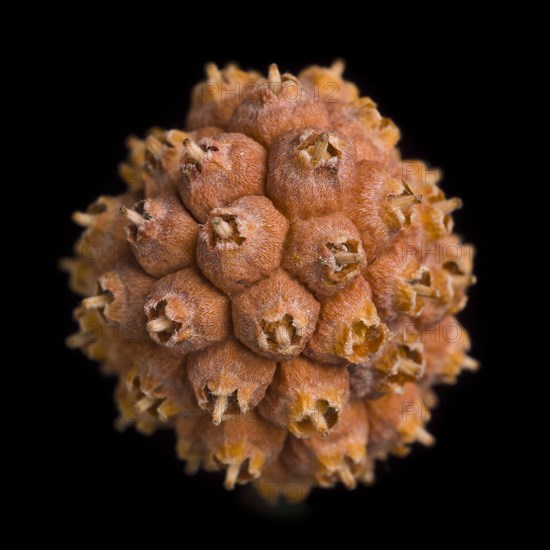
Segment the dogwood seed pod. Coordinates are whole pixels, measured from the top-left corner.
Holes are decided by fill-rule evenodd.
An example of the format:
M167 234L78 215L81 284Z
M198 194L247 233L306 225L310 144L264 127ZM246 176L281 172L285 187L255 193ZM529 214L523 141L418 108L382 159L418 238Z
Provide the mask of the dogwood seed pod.
M232 315L235 334L239 340L254 352L261 356L276 360L285 360L298 355L303 351L315 328L320 309L320 305L302 285L289 277L283 270L279 269L267 278L232 298Z
M415 257L407 254L401 246L395 244L390 250L365 270L364 274L372 290L373 300L381 317L387 321L395 318L400 315L409 315L413 317L419 316L425 307L426 301L440 296L439 291L434 287L431 273L427 266L418 262Z
M411 208L422 200L421 195L414 195L408 187L401 182L392 178L380 163L363 161L357 164L357 177L346 210L346 214L357 227L361 235L364 247L369 263L373 263L375 259L388 250L400 231L411 223Z
M177 436L176 453L179 459L186 461L185 472L189 475L193 475L200 469L205 451L204 445L200 438L201 417L185 417L181 416L175 419L174 428Z
M82 307L89 309L97 309L111 325L115 326L121 340L140 341L147 341L147 333L145 329L145 316L143 310L143 305L155 279L142 272L131 257L126 257L117 267L101 276L98 282L98 291L96 295L85 298L82 302Z
M298 473L313 473L316 483L322 487L330 487L340 481L349 489L355 488L357 479L363 476L366 466L366 447L368 436L368 423L366 407L362 401L357 400L348 402L342 412L341 424L339 428L325 437L316 432L306 439L297 439L291 437L283 455L283 460L289 469Z
M201 439L205 448L205 469L212 471L226 469L225 489L233 489L237 483L243 484L260 476L265 464L274 460L279 454L283 446L286 434L284 430L266 421L253 410L245 414L230 418L218 427L209 421L201 420Z
M389 163L394 157L394 147L400 139L400 131L391 120L380 115L374 102L369 97L363 97L348 103L338 103L329 110L332 127L341 132L357 145L358 161L368 160Z
M354 144L338 132L317 127L290 129L275 140L269 153L269 168L267 179L266 192L277 208L291 220L334 213L343 210L345 201L351 199L350 195L355 177L355 163L356 153Z
M259 406L259 411L265 419L287 428L295 437L308 437L316 432L325 435L337 428L339 424L341 412L348 399L349 393L349 376L346 368L316 364L304 357L298 357L281 363L265 398Z
M475 371L480 364L467 354L471 347L469 335L466 330L455 317L448 316L432 327L425 327L422 336L427 362L426 372L423 380L423 384L436 384L441 383L454 384L462 370Z
M254 84L262 77L259 73L251 71L247 72L240 70L237 65L229 64L221 70L213 63L207 63L205 67L206 79L193 88L191 96L191 107L187 119L187 125L189 129L194 130L207 126L218 126L225 127L231 118L236 107L248 95Z
M155 283L152 287L145 303L145 313L147 317L147 330L152 340L181 354L185 354L205 348L228 337L230 329L229 316L229 301L225 296L212 286L193 268L188 268L166 276Z
M289 273L297 278L320 300L331 296L343 288L360 274L366 263L366 257L358 230L348 218L341 214L333 215L297 221L291 226L283 259L283 266Z
M380 321L371 298L371 292L367 282L361 275L350 283L346 288L324 301L322 305L317 328L304 352L309 357L315 361L328 364L363 363L389 338L389 332L385 324Z
M244 133L268 148L281 133L294 128L302 128L308 126L327 126L329 120L327 112L323 104L315 99L311 91L304 88L294 76L287 74L281 75L277 66L273 63L269 68L267 82L259 83L253 87L249 94L236 109L228 125L229 131Z
M312 89L315 97L320 99L324 103L328 109L340 103L346 103L351 102L359 98L359 92L357 86L351 82L345 81L342 77L345 68L345 64L343 60L337 58L330 67L311 66L303 70L299 73L298 78L305 88Z
M213 423L218 425L223 421L235 414L247 412L255 407L263 399L266 389L271 382L274 374L276 365L274 361L259 357L254 354L234 338L230 338L225 341L198 352L192 353L188 356L188 375L194 390L199 406L211 413Z
M204 138L196 142L189 139L184 140L184 152L181 158L181 168L183 173L179 187L180 196L186 207L200 223L204 223L213 208L226 206L235 200L247 195L263 195L266 173L267 154L264 148L256 142L243 134L230 133L219 135L213 138Z
M410 445L416 441L424 445L429 446L435 442L433 436L427 432L424 426L430 418L430 413L421 398L419 388L414 384L405 384L402 394L388 394L378 399L366 401L369 423L369 438L367 450L371 459L385 460L389 453L404 457L410 450Z
M248 196L237 200L226 207L213 209L205 224L201 227L197 250L197 262L200 269L211 282L221 290L230 295L236 294L267 276L280 265L285 238L288 228L288 221L273 205L268 198L261 196Z
M143 200L138 203L131 209L121 206L121 211L129 223L126 229L126 238L137 261L148 274L159 278L181 269L192 266L195 262L195 252L199 228L198 225L185 209L176 195L171 193Z

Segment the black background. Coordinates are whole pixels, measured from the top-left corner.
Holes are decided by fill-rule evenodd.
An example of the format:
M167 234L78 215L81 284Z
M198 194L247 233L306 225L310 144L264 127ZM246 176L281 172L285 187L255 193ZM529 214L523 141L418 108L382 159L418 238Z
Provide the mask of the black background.
M30 415L41 419L40 482L27 489L17 475L11 481L11 489L47 510L90 506L98 510L133 510L142 515L170 510L189 520L210 514L218 522L293 522L306 526L378 525L385 519L398 525L405 517L419 522L416 538L421 540L435 510L448 511L449 530L483 517L483 510L512 510L529 503L524 477L522 446L517 439L529 423L514 374L520 368L527 368L522 350L528 343L521 321L521 302L510 298L510 286L525 282L517 271L532 268L531 259L522 252L521 217L523 202L513 191L529 185L522 150L528 139L522 122L536 106L530 101L529 76L522 62L529 51L519 32L530 35L531 18L518 4L476 6L461 2L434 7L423 4L368 6L361 17L345 3L295 5L273 2L240 6L230 2L169 5L155 2L144 8L114 3L110 6L56 4L41 12L23 10L20 14L36 22L46 37L36 53L42 61L42 80L20 91L25 102L38 102L43 135L38 174L43 204L48 204L47 239L38 252L52 318L40 333L40 352L48 355L49 368L39 373L40 397ZM268 511L248 490L223 491L220 477L209 473L187 478L173 452L173 436L165 432L147 439L131 430L121 435L113 430L112 380L101 378L95 366L78 353L64 348L63 337L75 331L70 312L79 299L66 291L66 276L56 271L56 259L69 253L79 231L69 220L72 210L82 209L100 193L120 193L124 186L116 177L117 162L125 156L123 141L127 133L143 134L150 126L182 127L191 85L201 78L204 61L238 61L243 67L264 70L270 62L278 62L281 71L297 72L308 63L328 64L336 55L347 59L347 77L356 82L402 130L401 147L405 158L421 158L444 169L444 190L465 200L465 208L456 215L456 229L477 247L476 272L480 282L472 289L469 307L460 317L473 337L472 355L482 361L480 373L463 375L458 386L441 388L441 404L429 426L438 443L430 450L416 448L406 460L392 460L378 471L378 482L373 488L317 490L303 506ZM183 512L193 502L194 512Z

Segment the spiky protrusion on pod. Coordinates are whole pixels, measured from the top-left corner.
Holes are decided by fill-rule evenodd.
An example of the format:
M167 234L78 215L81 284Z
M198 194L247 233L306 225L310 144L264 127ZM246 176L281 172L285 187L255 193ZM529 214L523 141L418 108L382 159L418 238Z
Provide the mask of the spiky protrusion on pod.
M280 211L292 221L341 211L346 201L351 199L351 191L355 176L356 152L354 144L338 132L320 127L310 127L290 130L279 136L272 145L269 156L269 169L267 177L266 193Z
M308 126L327 126L329 122L328 114L323 103L317 101L312 91L304 88L294 76L287 74L281 75L276 65L272 64L269 68L267 80L254 87L248 95L236 109L228 125L229 130L233 132L242 132L268 148L281 133L294 128L302 128Z
M232 313L235 336L250 349L261 356L277 360L285 360L300 354L313 334L319 314L320 305L309 292L280 268L267 278L232 298Z
M206 222L201 228L197 250L197 258L198 266L214 285L229 295L236 294L267 276L280 265L286 233L288 228L288 221L272 204L268 198L260 196L250 196L237 200L226 207L213 209Z
M410 224L413 207L422 201L422 196L414 194L406 185L390 176L380 163L364 161L357 164L357 178L346 209L346 213L359 230L368 259L370 263L388 250L400 231Z
M229 64L221 70L215 63L206 63L205 68L206 79L195 86L192 91L191 98L191 108L187 117L187 125L189 129L195 130L205 126L218 126L225 127L229 122L235 109L240 103L252 90L254 85L261 77L259 73L252 71L242 71L236 64Z
M418 388L414 383L406 384L401 394L389 394L378 399L366 401L369 423L369 439L367 449L370 460L384 460L390 453L399 456L404 456L409 453L411 444L417 441L422 444L429 446L435 442L433 436L426 431L425 424L429 421L430 413L422 399Z
M385 324L381 322L371 298L371 293L368 283L361 275L341 291L323 302L316 331L312 337L305 351L306 355L314 360L328 364L363 363L389 338L389 332Z
M200 437L205 449L205 469L211 471L226 470L225 485L226 489L233 489L237 483L243 484L259 477L265 465L276 459L282 449L286 435L286 431L266 421L254 411L230 418L218 426L209 421L201 420Z
M87 210L72 216L85 230L75 249L76 257L61 263L71 275L71 287L85 296L74 314L80 330L66 342L101 363L101 372L117 376L118 429L132 425L146 435L167 426L178 433L177 453L186 463L186 471L226 470L226 488L251 481L268 500L302 501L313 487L373 482L374 462L394 453L404 455L415 440L428 444L433 440L424 427L428 416L426 406L435 407L434 383L453 383L461 370L475 369L478 363L468 356L469 337L453 316L466 305L468 287L475 282L471 265L473 249L452 232L454 211L461 204L458 198L447 198L438 183L442 173L420 161L400 160L397 128L380 114L371 98L360 98L356 86L342 78L344 63L337 60L331 67L308 67L297 78L270 65L267 78L229 64L223 69L208 63L206 80L194 88L187 130L151 128L144 139L128 138L129 157L119 170L130 191L118 197L102 197Z
M188 356L188 375L194 390L199 406L211 414L213 423L217 425L233 415L247 412L255 407L263 399L266 390L273 378L276 365L274 361L260 357L254 354L234 338L228 340L210 347L205 350L193 353Z
M432 385L440 383L451 384L455 383L460 372L464 370L475 371L479 366L479 362L468 355L471 346L469 336L466 330L455 317L449 316L430 327L424 327L421 336L425 351L427 368L421 383Z
M225 206L237 199L249 195L263 195L266 175L266 150L252 139L243 134L235 133L225 133L211 138L204 138L196 142L190 139L184 140L181 161L182 176L179 186L179 192L186 207L200 223L204 223L212 209Z
M145 272L155 277L162 277L180 269L192 266L195 262L195 255L199 226L184 208L177 196L171 193L146 199L138 203L131 209L121 206L121 212L127 219L129 223L126 229L126 236L134 256Z
M348 218L341 214L312 218L306 221L298 221L291 225L283 260L283 267L292 275L298 278L320 300L332 296L361 274L361 270L366 266L366 257L358 230Z
M345 367L326 366L314 363L306 358L299 357L281 363L278 367L276 374L265 398L260 404L259 411L265 419L287 428L295 437L308 437L317 432L325 436L338 427L341 413L348 399L349 391L349 376Z
M305 439L290 438L283 454L282 459L289 469L303 475L313 475L316 483L323 487L330 487L341 481L349 489L355 488L358 479L362 478L367 467L367 459L366 447L369 426L365 404L358 399L350 402L343 408L340 427L326 437L316 433Z
M188 268L166 276L153 285L144 306L147 322L147 330L152 340L158 344L165 346L180 354L184 354L202 349L227 338L230 334L229 301L225 296L212 286L193 268Z

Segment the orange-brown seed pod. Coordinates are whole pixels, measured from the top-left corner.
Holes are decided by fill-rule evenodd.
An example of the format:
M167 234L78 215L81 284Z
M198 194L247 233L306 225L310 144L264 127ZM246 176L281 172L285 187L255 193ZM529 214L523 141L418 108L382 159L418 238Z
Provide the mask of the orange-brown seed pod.
M206 450L205 455L205 469L212 471L226 469L225 487L232 490L236 483L245 484L261 475L264 465L275 460L282 449L286 435L286 431L268 422L253 410L247 413L230 418L217 427L210 420L201 419L200 436Z
M357 164L357 177L345 212L359 230L369 263L388 250L400 231L411 223L411 208L422 200L421 195L414 195L409 188L400 181L392 178L382 165L376 162L363 161Z
M347 104L341 103L334 104L330 110L331 125L352 140L357 147L358 161L369 160L376 161L386 164L394 158L393 149L400 138L400 131L391 120L380 115L374 102L369 97L362 97Z
M121 211L129 221L126 231L126 236L136 260L147 273L158 278L162 277L180 269L192 266L195 262L195 251L199 228L195 221L184 208L178 196L172 193L151 197L138 203L131 209L122 206Z
M154 342L165 346L180 354L185 354L205 348L228 337L230 330L229 300L206 280L193 268L187 268L166 276L153 285L145 303L145 311L147 318L147 331Z
M356 400L348 402L342 413L342 418L340 427L326 437L316 434L306 439L290 438L282 456L283 461L291 471L298 473L312 473L317 483L322 487L331 487L340 480L349 489L355 488L357 479L361 479L364 474L367 465L366 458L366 447L369 427L366 408L362 401Z
M176 416L180 415L193 417L202 415L202 411L197 405L192 387L187 375L186 363L184 358L173 355L166 350L150 342L140 350L134 357L133 366L124 377L125 382L129 391L135 392L136 398L136 409L139 413L149 411L153 416L157 416L162 422L167 422Z
M237 200L226 207L213 209L200 231L197 250L197 263L204 275L217 287L229 295L236 294L265 277L280 265L284 242L288 227L288 221L273 205L268 198L261 196L248 196Z
M342 410L347 402L349 394L349 376L346 367L327 366L314 363L306 358L301 356L281 363L265 397L259 406L259 412L268 420L288 429L295 437L308 437L313 434L318 433L325 435L338 427Z
M398 243L365 270L364 274L372 290L373 300L382 319L389 321L400 315L409 315L414 318L420 315L428 301L439 297L439 291L434 287L432 275L426 265L422 264L412 255L407 254L405 249Z
M249 195L263 195L266 175L267 153L261 145L243 134L235 133L226 133L210 138L204 138L196 142L189 139L184 140L184 150L181 160L182 175L179 186L179 192L183 202L187 208L200 223L204 223L213 208L226 206L238 198Z
M261 356L277 360L285 360L300 354L304 349L315 328L319 313L320 305L302 285L288 276L283 270L279 269L262 281L232 298L232 315L235 334L240 341L253 351Z
M85 229L75 246L76 257L72 259L63 259L60 267L70 274L70 286L73 291L84 296L95 293L97 279L104 273L113 268L119 259L127 252L128 246L125 240L125 224L119 213L121 206L133 204L138 198L138 193L127 193L116 197L101 196L89 206L85 212L75 211L72 216L73 221Z
M414 383L406 384L401 394L388 394L378 399L367 401L367 409L369 421L369 440L367 450L371 459L385 459L389 453L404 456L410 451L409 446L416 441L428 446L433 444L434 438L424 428L430 417L429 411L422 400L420 391Z
M357 86L351 82L345 81L342 77L345 67L343 60L337 58L330 67L310 66L300 72L298 78L305 88L309 88L313 90L315 97L320 99L329 109L335 104L340 102L347 103L358 99L359 93Z
M147 332L145 328L145 315L143 311L143 305L154 281L152 277L145 274L135 263L131 255L119 262L116 268L102 275L98 281L98 291L96 295L86 298L82 302L82 306L87 309L97 309L116 330L121 342L126 340L135 341L148 341Z
M360 274L366 263L366 257L358 230L348 218L341 214L313 218L305 221L300 220L291 225L283 260L283 267L292 275L299 279L320 300L331 296L343 288Z
M268 148L280 134L293 128L302 128L308 126L327 126L329 121L327 112L324 104L316 100L312 91L304 88L294 76L287 74L281 76L277 66L273 64L269 68L267 82L260 83L253 88L248 96L236 109L228 125L229 130L235 132L242 132Z
M251 71L247 72L243 71L233 63L220 70L215 63L207 63L205 67L206 79L195 86L192 91L191 98L191 107L187 119L187 127L192 130L198 129L205 126L217 126L226 127L236 107L248 94L254 85L261 77L259 73Z
M317 328L304 353L316 361L332 364L353 363L364 363L388 338L389 332L385 324L380 321L371 298L371 292L368 284L361 275L339 292L332 297L325 300L322 305Z
M387 393L401 393L406 383L417 381L425 373L425 365L424 348L421 340L421 336L408 318L403 318L401 326L392 327L395 333L392 339L382 346L370 359L366 365L350 367L351 392L354 397L372 399L376 399Z
M263 498L272 504L276 504L281 498L292 503L299 503L306 499L310 492L314 483L314 480L310 473L300 475L286 467L281 458L285 452L284 447L282 452L278 459L266 466L262 472L261 478L253 481L253 485ZM286 446L291 438L287 438L285 445Z
M467 354L470 349L470 339L466 330L455 317L447 316L438 323L429 327L423 327L422 337L427 361L426 371L422 383L428 385L440 383L453 384L462 370L472 371L478 369L479 363Z
M225 341L198 352L193 353L188 356L188 375L194 390L199 406L211 413L213 423L218 425L232 415L240 413L245 413L252 409L262 400L275 372L276 362L258 356L254 354L233 337Z
M350 195L355 177L355 163L356 153L354 144L337 131L317 127L290 129L275 140L270 150L266 192L276 206L280 210L292 221L297 219L334 213L342 210L346 201L352 200Z

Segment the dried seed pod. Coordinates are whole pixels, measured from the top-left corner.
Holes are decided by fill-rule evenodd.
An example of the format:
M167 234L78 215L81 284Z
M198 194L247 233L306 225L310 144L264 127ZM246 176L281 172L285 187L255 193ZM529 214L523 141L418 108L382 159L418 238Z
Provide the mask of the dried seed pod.
M410 451L409 446L416 441L428 446L434 443L434 437L427 432L424 426L431 416L428 409L421 398L419 388L414 384L405 384L402 394L388 394L378 399L367 401L367 409L369 421L369 439L367 450L371 459L385 460L389 453L404 457Z
M97 309L109 323L115 326L121 341L127 340L134 341L148 341L147 334L145 327L145 315L143 311L143 304L155 279L142 272L131 257L126 257L112 270L101 276L98 282L98 290L96 295L85 298L82 302L82 306L86 309Z
M337 58L330 67L310 66L300 72L298 78L305 88L309 88L313 89L315 97L320 99L329 109L340 102L345 103L351 102L359 98L359 91L356 85L351 82L345 81L342 77L345 68L345 64L343 60Z
M291 226L283 259L283 267L292 275L299 279L320 300L331 296L343 288L360 274L366 263L366 258L358 230L348 218L341 214L314 218L304 221L297 221Z
M334 213L343 209L345 202L351 200L350 194L355 178L355 162L356 152L353 143L346 139L341 133L317 127L290 129L275 140L269 153L269 168L267 178L266 192L276 206L280 210L292 221L297 219Z
M313 473L316 483L322 487L330 487L340 481L349 489L355 488L357 479L361 479L365 471L366 465L366 448L369 425L366 408L362 401L357 400L349 402L343 410L340 427L326 437L316 434L306 439L300 439L290 438L282 459L290 470L299 474Z
M245 484L261 475L264 465L275 460L282 449L286 435L284 430L266 421L253 410L245 414L230 418L217 427L209 421L201 420L201 439L206 450L205 457L205 469L215 471L226 468L225 488L233 489L236 483Z
M354 142L357 148L358 161L369 160L388 164L394 157L394 147L400 139L400 131L391 120L380 115L374 102L369 97L363 97L349 103L338 103L333 105L330 111L331 126L341 132Z
M474 371L479 367L479 363L467 354L470 349L470 339L466 330L455 317L447 316L438 323L430 327L423 327L422 337L427 361L427 367L422 383L428 385L441 383L450 384L456 383L457 378L462 370Z
M245 135L237 133L227 133L211 138L204 138L196 142L189 139L184 141L184 150L181 160L182 177L179 186L179 192L183 202L187 208L200 223L204 223L213 208L226 206L235 200L247 195L263 195L266 173L267 153L263 147Z
M281 363L265 397L259 406L259 412L268 420L288 429L295 437L307 437L318 432L323 435L330 433L339 426L341 412L347 402L349 394L349 376L346 367L327 366L316 364L304 357L298 357Z
M151 342L139 349L139 354L134 355L133 366L126 374L124 378L128 391L132 393L136 399L135 407L139 413L147 411L152 415L157 417L164 423L179 415L193 417L202 415L202 411L197 405L192 387L187 375L185 359L173 355L164 349Z
M262 78L259 73L251 71L247 72L240 70L237 65L231 64L220 70L215 63L206 63L205 68L206 79L195 86L192 91L191 98L191 108L187 117L187 127L193 130L206 126L218 126L225 127L231 118L236 107L247 96L255 82Z
M129 221L126 231L126 236L136 260L147 273L155 277L162 277L180 269L192 266L195 262L195 252L199 228L198 225L185 209L176 195L171 193L146 199L138 203L131 209L122 206L121 211Z
M152 340L181 354L185 354L203 349L228 337L230 332L229 301L225 296L212 286L193 268L188 268L166 276L158 281L152 286L144 307L147 318L147 330Z
M128 193L116 197L101 196L89 206L85 212L76 211L72 215L73 221L85 229L74 247L76 257L72 259L66 258L60 262L60 267L70 274L70 289L81 295L88 296L95 293L97 280L102 274L114 267L117 262L127 251L128 246L125 240L124 228L125 224L120 218L119 210L121 206L133 204L137 199L138 195L134 193Z
M320 305L299 283L289 277L283 270L279 269L262 281L232 298L232 314L235 334L239 340L254 352L261 356L277 360L285 360L298 355L303 351L314 330L319 313Z
M413 194L411 190L401 182L392 178L380 163L364 161L357 164L357 177L345 212L359 230L367 257L370 263L389 249L400 231L411 223L411 208L422 200L422 196Z
M367 282L360 275L344 289L332 297L323 302L316 331L313 335L304 353L315 361L332 364L353 363L364 363L389 338L389 332L385 324L380 321L371 298L371 292Z
M272 204L265 196L248 196L237 200L224 208L216 208L210 214L207 221L201 228L197 250L197 263L204 275L217 287L229 295L236 294L268 275L280 265L285 237L288 229L288 221Z
M373 299L380 317L387 321L391 320L400 315L409 315L416 318L422 313L427 301L439 298L440 294L438 290L434 285L432 275L426 265L422 264L413 256L407 254L403 247L397 244L366 269L364 274L372 290Z
M425 372L425 364L424 347L421 340L421 336L415 329L411 322L403 320L402 326L393 328L395 332L393 338L379 349L364 366L357 365L350 367L351 391L353 396L359 398L376 399L388 393L402 393L404 384L419 380Z
M273 378L276 365L274 361L259 357L254 354L234 338L230 338L222 343L212 346L205 350L193 353L188 356L188 374L196 396L199 406L211 413L213 423L217 425L233 415L240 413L245 413L254 408L263 399L266 390Z
M230 131L244 133L268 148L280 134L294 128L302 128L308 126L327 126L329 121L328 115L324 104L316 100L312 92L302 86L298 79L289 74L281 75L276 65L272 64L269 68L267 82L260 83L252 88L249 94L236 109L228 125Z
M183 417L181 416L176 419L174 427L177 436L176 451L178 458L186 461L185 472L189 475L193 475L200 469L205 451L205 447L200 438L200 433L201 419L197 417Z

